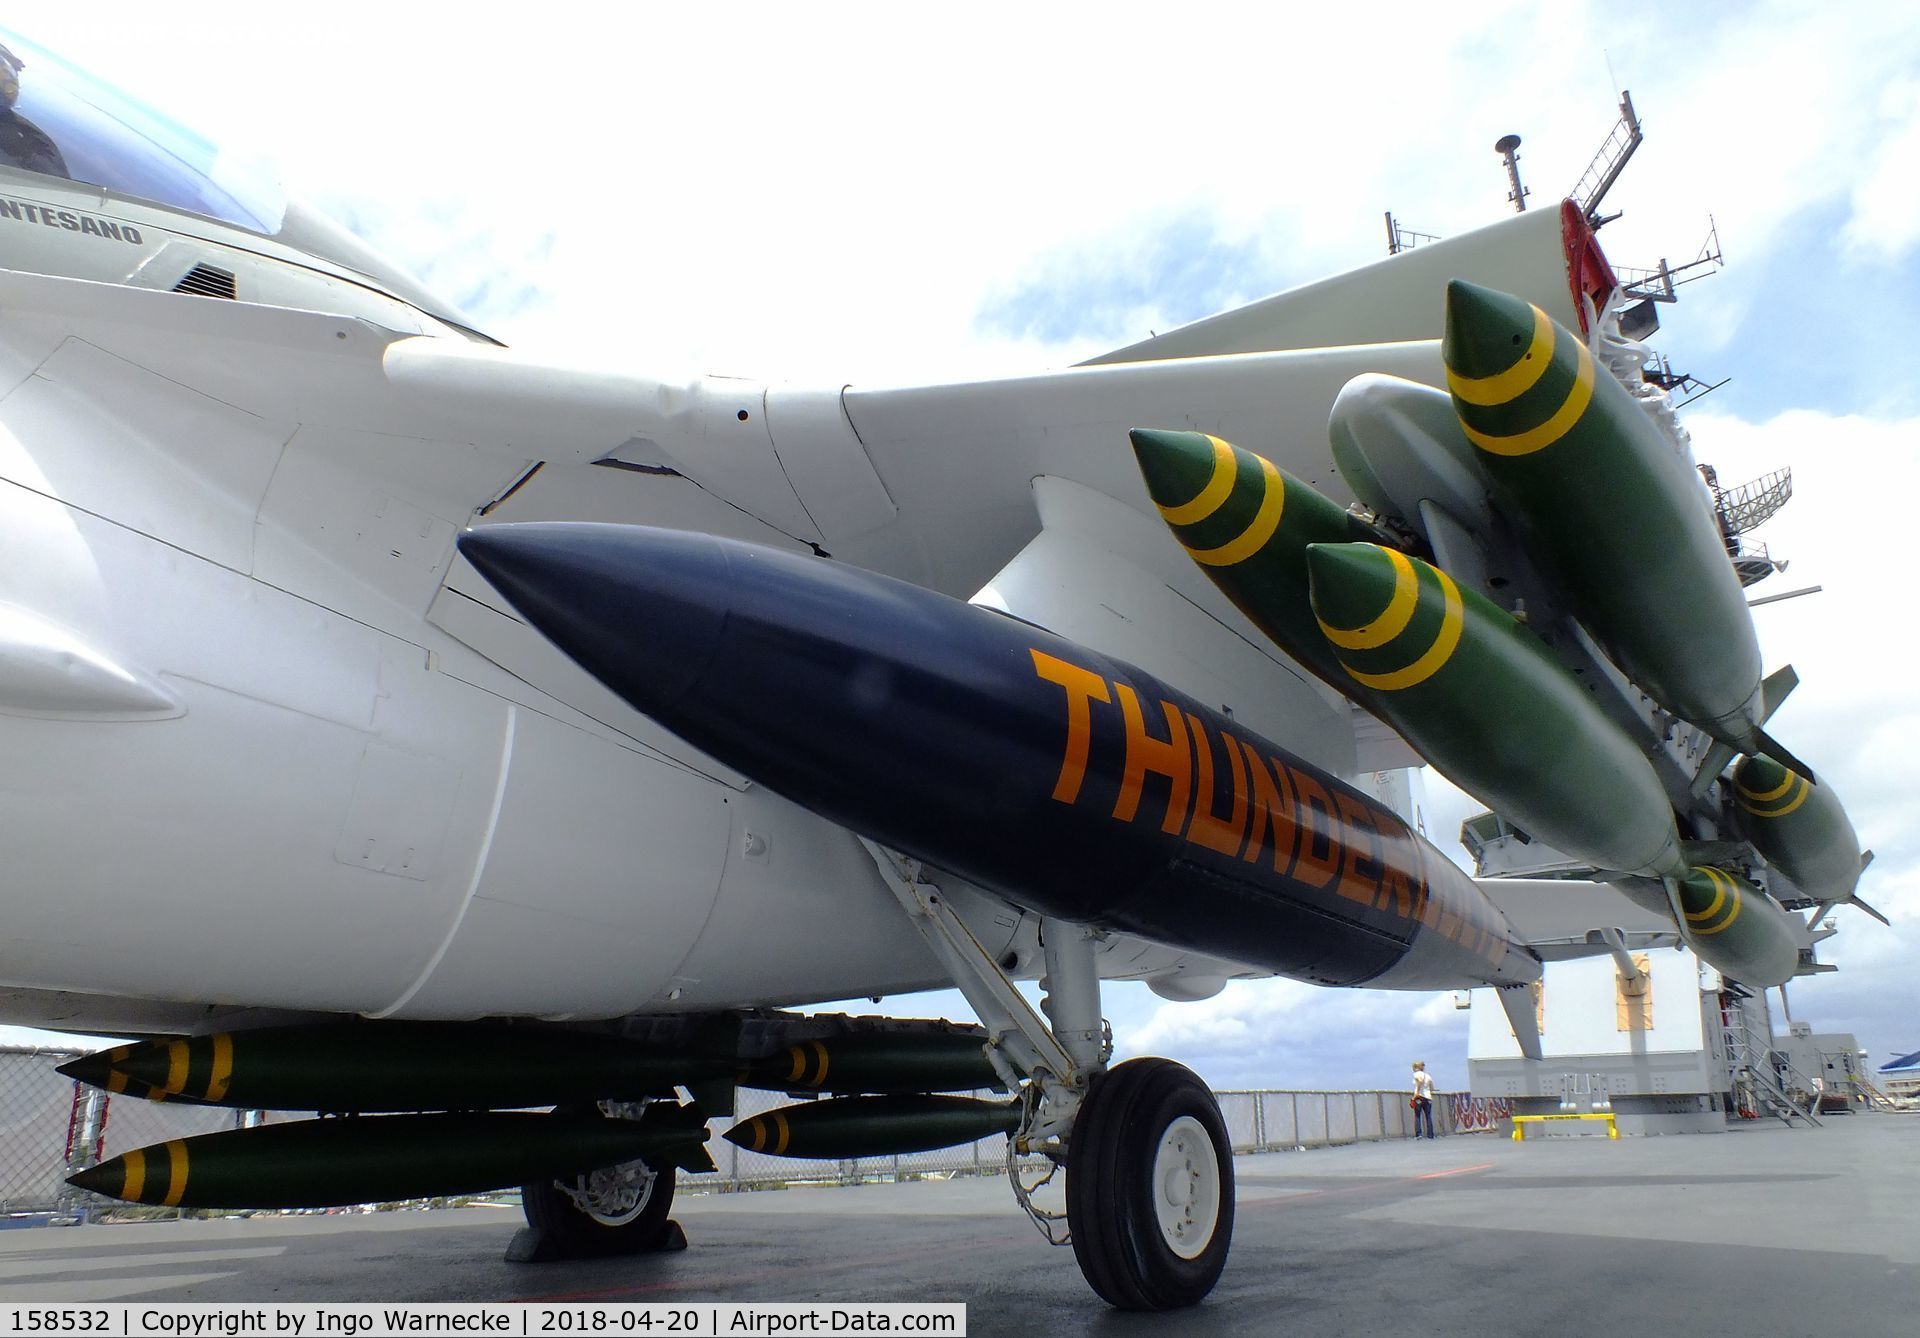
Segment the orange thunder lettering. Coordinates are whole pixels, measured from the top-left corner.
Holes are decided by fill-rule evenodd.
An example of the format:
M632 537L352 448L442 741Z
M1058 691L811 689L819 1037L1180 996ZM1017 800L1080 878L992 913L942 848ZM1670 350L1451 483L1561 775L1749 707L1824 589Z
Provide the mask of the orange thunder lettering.
M1252 788L1252 823L1242 858L1251 864L1258 861L1266 832L1270 827L1273 834L1273 866L1276 873L1285 874L1290 868L1298 833L1295 818L1295 795L1285 767L1276 761L1271 773L1251 746L1242 741L1238 744L1245 757Z
M1179 710L1170 703L1160 702L1170 734L1166 740L1153 738L1147 731L1136 694L1127 684L1115 684L1125 724L1125 770L1112 816L1125 822L1134 819L1146 773L1168 776L1171 784L1162 830L1170 834L1179 834L1184 826L1192 787L1192 753Z
M1315 888L1325 887L1338 871L1342 854L1332 800L1325 787L1313 776L1293 768L1283 768L1290 772L1298 799L1300 833L1293 876Z
M1419 877L1420 857L1417 845L1405 832L1382 826L1377 829L1381 842L1381 870L1380 893L1375 905L1417 922L1423 918L1426 890L1423 879Z
M1156 702L1167 732L1163 738L1149 732L1147 711L1131 687L1032 648L1035 675L1065 692L1067 729L1052 799L1072 806L1080 800L1090 759L1093 704L1118 705L1123 731L1121 779L1111 817L1124 823L1137 820L1147 775L1166 777L1170 787L1160 829L1189 843L1250 864L1260 863L1270 847L1273 871L1314 888L1328 888L1343 898L1427 928L1498 964L1505 948L1481 906L1460 906L1432 893L1423 875L1421 850L1404 822L1342 789L1331 789L1310 771L1260 753L1245 740L1220 730L1218 746L1200 719L1165 701ZM1216 766L1223 755L1231 782L1230 809L1224 817L1216 810Z
M1341 876L1335 890L1341 897L1373 905L1380 880L1380 862L1378 858L1375 831L1364 806L1356 799L1344 793L1337 793L1335 799L1345 838L1345 854L1341 864Z
M1233 781L1232 819L1224 822L1212 811L1214 794L1213 747L1201 721L1190 713L1185 716L1197 746L1197 777L1193 814L1186 830L1186 839L1229 856L1239 854L1245 830L1249 803L1246 778L1239 750L1228 736L1222 735Z
M1037 649L1031 649L1036 674L1043 679L1060 685L1067 691L1068 735L1060 773L1052 794L1055 800L1070 804L1077 800L1088 758L1090 734L1090 701L1110 702L1106 681L1101 676L1043 653Z

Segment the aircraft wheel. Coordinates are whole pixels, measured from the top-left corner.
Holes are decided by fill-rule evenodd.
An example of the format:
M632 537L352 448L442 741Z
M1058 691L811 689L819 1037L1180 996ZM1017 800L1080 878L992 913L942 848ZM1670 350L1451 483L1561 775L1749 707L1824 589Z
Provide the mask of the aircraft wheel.
M1231 1146L1216 1100L1197 1074L1163 1057L1128 1060L1096 1078L1075 1122L1068 1153L1066 1199L1074 1252L1088 1282L1103 1299L1124 1310L1168 1310L1196 1304L1212 1290L1226 1261L1235 1208Z
M522 1187L523 1211L530 1228L543 1235L550 1249L566 1257L651 1252L664 1246L671 1232L669 1217L676 1186L676 1170L672 1165L656 1168L644 1160L635 1160L564 1180L543 1180ZM584 1108L562 1108L564 1113L581 1114Z
M669 1234L668 1218L677 1180L673 1166L655 1170L642 1160L604 1169L564 1182L545 1180L522 1187L523 1209L529 1226L544 1234L550 1244L566 1254L638 1253L659 1249Z

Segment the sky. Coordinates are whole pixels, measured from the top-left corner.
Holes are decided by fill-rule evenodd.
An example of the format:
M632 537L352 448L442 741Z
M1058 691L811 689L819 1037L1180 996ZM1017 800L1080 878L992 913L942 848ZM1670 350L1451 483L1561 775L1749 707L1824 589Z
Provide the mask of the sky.
M1442 236L1495 220L1511 207L1494 139L1515 131L1533 206L1548 207L1580 178L1630 89L1648 138L1612 196L1602 245L1623 266L1694 260L1712 229L1726 262L1664 309L1656 349L1716 391L1683 413L1698 455L1732 482L1791 465L1795 499L1758 537L1791 565L1756 593L1821 584L1823 593L1754 611L1768 667L1793 662L1803 683L1772 726L1842 796L1876 861L1859 890L1895 921L1888 930L1849 910L1821 955L1843 969L1790 987L1796 1017L1855 1035L1876 1062L1920 1045L1913 967L1920 944L1920 719L1907 664L1920 638L1900 605L1912 548L1905 509L1920 492L1920 311L1920 8L1749 3L1676 10L1588 3L1411 7L1385 23L1366 7L1094 6L549 6L506 23L479 7L424 3L267 8L207 0L181 9L13 0L7 24L242 152L267 155L294 191L335 214L509 345L664 376L693 372L862 384L952 379L1053 368L1385 253L1384 215ZM1465 1085L1466 1021L1447 996L1338 991L1261 981L1198 1004L1163 1004L1139 988L1109 989L1107 1005L1122 1052L1173 1054L1221 1087L1403 1086L1409 1060L1424 1057L1444 1088ZM1457 822L1477 805L1430 779L1428 831L1457 858Z

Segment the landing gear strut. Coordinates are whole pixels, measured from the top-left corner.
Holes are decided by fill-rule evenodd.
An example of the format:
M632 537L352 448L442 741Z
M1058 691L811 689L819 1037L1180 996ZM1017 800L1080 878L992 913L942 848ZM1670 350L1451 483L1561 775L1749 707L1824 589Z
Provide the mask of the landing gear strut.
M1012 1153L1041 1152L1066 1169L1067 1227L1082 1272L1099 1296L1122 1310L1167 1310L1196 1304L1212 1290L1226 1261L1234 1217L1233 1167L1226 1127L1212 1093L1193 1072L1167 1059L1140 1058L1105 1069L1110 1046L1100 1019L1099 977L1091 930L1051 918L1042 925L1047 992L1042 1020L912 860L862 839L892 890L990 1033L987 1056L1008 1083L1027 1093L1027 1119L1013 1140ZM1069 1243L1057 1230L1058 1216L1035 1207L1010 1153L1009 1174L1021 1205L1053 1244Z

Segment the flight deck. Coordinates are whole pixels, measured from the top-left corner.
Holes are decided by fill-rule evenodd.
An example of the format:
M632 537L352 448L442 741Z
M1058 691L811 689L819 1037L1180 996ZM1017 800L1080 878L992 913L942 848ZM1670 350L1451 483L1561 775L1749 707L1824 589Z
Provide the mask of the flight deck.
M685 1253L525 1266L502 1262L521 1215L509 1208L207 1220L0 1231L0 1298L10 1302L279 1302L565 1300L640 1304L685 1301L966 1301L970 1334L1066 1335L1109 1332L1465 1335L1610 1332L1911 1335L1920 1324L1920 1116L1834 1117L1821 1129L1742 1125L1720 1135L1633 1138L1465 1136L1240 1156L1234 1252L1217 1288L1201 1307L1176 1315L1123 1315L1092 1296L1068 1252L1050 1249L1009 1205L1005 1180L995 1177L682 1196L674 1208L693 1245Z

